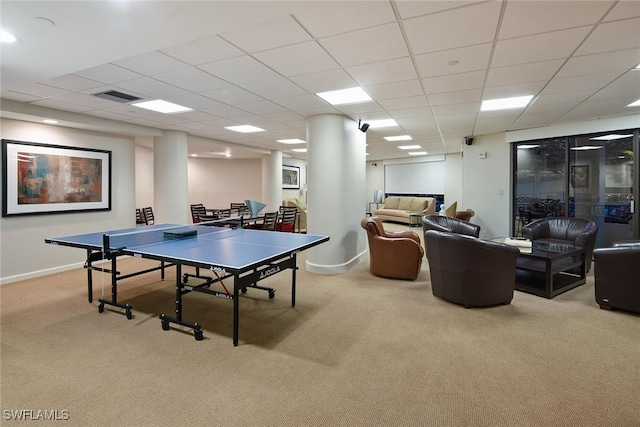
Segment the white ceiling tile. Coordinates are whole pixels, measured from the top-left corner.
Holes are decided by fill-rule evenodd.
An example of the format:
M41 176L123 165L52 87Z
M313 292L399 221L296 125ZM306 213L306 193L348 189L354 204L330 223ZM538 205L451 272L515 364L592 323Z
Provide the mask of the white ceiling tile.
M343 89L357 86L357 82L342 69L336 69L291 77L291 80L301 87L311 93L317 93L332 90Z
M484 1L473 1L451 0L442 0L440 1L402 1L396 2L396 6L402 18L406 19L423 15L431 14L444 11L446 10L459 8L483 2Z
M37 97L17 92L5 90L0 91L0 96L2 99L13 100L27 103L39 100L42 97Z
M261 100L263 101L245 103L238 106L244 110L245 110L255 114L263 114L281 112L286 111L285 108L273 102L265 100Z
M224 88L202 92L201 95L229 105L236 105L245 103L262 101L263 98L239 87L232 86Z
M51 99L55 99L54 100L68 103L84 107L88 109L98 109L112 106L114 102L96 97L91 95L87 95L79 93L67 93Z
M197 110L203 110L209 108L213 108L218 107L226 105L225 104L207 97L192 93L188 93L190 94L181 95L174 97L167 98L166 101L172 102Z
M480 102L472 102L468 103L463 103L442 105L438 105L432 106L433 113L437 116L443 115L454 114L470 113L474 113L478 111L480 107Z
M433 106L443 105L467 103L480 101L482 92L481 89L474 89L468 90L428 95L429 104Z
M199 66L198 68L208 73L226 81L237 85L264 81L276 79L280 77L277 73L267 67L249 56L245 56L233 58Z
M111 64L105 64L103 65L84 70L74 73L75 75L105 84L111 84L143 77L142 75L118 66Z
M172 71L187 67L188 65L184 63L158 51L153 51L143 54L113 62L112 63L123 68L127 69L146 76Z
M565 103L574 105L587 99L595 93L595 89L585 90L558 92L554 93L545 89L534 101L530 108L542 108L556 104L563 104Z
M558 72L557 77L568 77L585 75L590 74L599 74L611 72L623 73L637 66L640 60L640 49L626 50L574 57L570 58L560 71Z
M382 25L353 32L325 38L320 41L321 45L344 67L372 62L376 62L384 60L405 57L409 55L403 36L397 23L394 23Z
M367 93L375 99L382 100L391 98L412 96L417 95L421 95L424 93L419 80L410 80L406 81L387 83L376 85L370 85L364 88Z
M161 99L173 97L189 93L186 90L178 88L172 85L148 77L117 83L116 87L124 90L124 92L130 91L134 91L143 95L147 98L157 98Z
M394 12L389 2L376 1L370 2L343 2L319 2L319 7L317 8L296 13L294 16L314 37L320 38L352 31L395 21L396 19Z
M199 65L244 55L243 52L215 35L194 41L165 48L160 51L189 65Z
M481 71L477 71L432 77L423 79L424 90L428 94L440 93L454 91L483 88L486 71L482 70Z
M579 48L576 54L580 55L604 52L610 52L614 47L615 50L632 49L640 48L640 18L634 18L625 20L601 24L596 29L588 38L584 44Z
M536 62L569 57L584 39L589 31L589 27L580 27L580 28L523 37L498 41L492 63L492 67L498 67Z
M308 94L305 90L288 80L283 78L263 82L247 84L244 87L248 90L267 99L271 99L303 95Z
M71 74L62 76L52 79L43 82L44 84L66 90L71 91L78 91L100 86L102 85L102 83L79 76Z
M537 95L543 88L547 82L545 81L541 81L539 82L528 82L517 84L498 86L486 87L483 96L483 100L504 98L531 95Z
M225 32L219 35L248 53L252 53L298 43L311 40L311 36L290 16L286 16L280 18L261 23L257 25L242 28L232 31Z
M208 108L203 109L203 111L222 118L225 119L231 119L236 117L243 116L247 114L247 112L238 108L232 106L226 105L228 106L223 106Z
M386 110L390 110L406 108L427 107L428 103L425 95L419 95L421 96L404 97L392 98L378 101L381 106Z
M510 1L506 3L506 8L500 30L499 39L504 39L553 31L574 27L596 24L604 15L614 2L610 1L593 1Z
M400 119L418 117L425 119L432 115L432 109L428 106L422 106L424 107L409 108L387 109L388 114L392 116L396 121Z
M353 76L359 84L365 86L378 84L410 80L414 80L418 77L410 57L397 59L380 62L349 67L346 71Z
M76 104L60 101L55 98L50 99L45 99L33 102L32 101L32 105L36 105L46 107L58 109L65 111L78 112L82 112L90 110L90 108Z
M494 40L496 33L496 28L500 14L501 2L488 2L467 7L449 10L444 12L406 20L404 24L405 30L411 51L415 54L419 54L490 42ZM472 29L472 31L461 31L461 29Z
M605 22L636 17L640 16L640 3L636 0L625 0L617 3L614 9L605 17Z
M313 72L326 71L339 68L338 64L314 41L302 43L262 52L255 54L256 58L281 74L288 77L312 73Z
M500 86L510 84L516 84L534 81L549 80L560 68L564 61L562 58L557 60L545 61L529 64L524 64L504 67L492 68L489 72L486 84L488 86Z
M421 77L425 78L439 76L445 76L479 70L484 70L488 67L491 56L492 48L492 43L486 43L478 45L446 50L438 52L416 55L415 60ZM451 61L457 61L456 65L450 65Z
M58 88L54 87L44 84L36 83L15 87L14 91L23 94L39 98L46 98L56 96L66 93L68 91Z
M544 93L557 93L578 91L601 88L603 85L607 85L615 79L620 76L620 73L605 73L603 74L599 74L558 78L554 78L547 86L544 91Z
M165 73L153 75L153 78L164 82L185 90L193 92L199 92L217 89L232 86L229 82L218 78L206 72L196 68L191 67Z

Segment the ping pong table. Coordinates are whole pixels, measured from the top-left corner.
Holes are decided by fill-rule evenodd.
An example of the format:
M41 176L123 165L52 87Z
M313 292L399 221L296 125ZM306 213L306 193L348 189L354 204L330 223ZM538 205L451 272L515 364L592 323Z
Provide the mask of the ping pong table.
M105 304L125 309L128 320L132 318L131 305L119 303L117 299L117 282L126 278L159 270L163 280L165 268L176 266L176 283L175 316L160 314L162 330L169 330L171 322L193 329L195 340L203 340L202 326L195 322L189 322L182 319L182 296L192 292L199 292L222 298L233 300L233 345L238 346L239 316L239 297L250 288L267 291L270 299L275 297L275 289L259 286L258 282L288 269L292 270L291 287L291 306L295 307L297 258L299 252L328 241L328 236L267 231L234 227L225 222L226 226L217 226L211 223L200 223L195 225L163 224L44 239L46 243L84 249L88 253L84 267L88 269L88 300L92 303L92 271L97 270L111 275L111 301L100 297L99 312L103 312ZM161 261L159 266L124 275L117 270L117 259L124 256L130 256ZM99 260L110 260L111 268L98 267L93 264ZM233 292L228 291L222 281L233 277ZM182 273L182 266L196 267L195 274ZM211 285L220 282L225 291L211 290ZM209 275L202 275L200 270L207 270ZM191 277L198 283L190 284Z

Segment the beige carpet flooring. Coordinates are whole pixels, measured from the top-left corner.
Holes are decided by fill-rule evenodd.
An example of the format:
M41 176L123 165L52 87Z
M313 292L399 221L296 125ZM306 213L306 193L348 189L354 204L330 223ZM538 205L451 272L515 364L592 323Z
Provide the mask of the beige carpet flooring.
M417 282L397 281L371 276L366 259L345 274L328 276L305 272L305 253L299 255L297 307L290 307L290 271L268 278L264 283L276 288L276 299L270 300L265 292L251 290L240 299L240 346L232 346L232 301L194 293L185 296L184 318L202 324L205 339L197 342L190 331L178 328L163 332L158 315L174 311L174 269L163 282L155 272L119 282L120 301L132 304L135 317L130 321L120 312L107 309L100 315L96 306L104 281L96 273L93 305L86 300L86 271L81 269L0 286L1 425L130 426L608 426L640 427L640 315L599 309L595 302L592 272L587 284L549 300L516 291L512 305L468 310L433 297L426 260ZM150 261L129 258L119 264L125 273L149 265ZM45 421L53 415L66 420ZM110 293L106 276L103 292ZM20 414L29 418L22 421L14 419Z

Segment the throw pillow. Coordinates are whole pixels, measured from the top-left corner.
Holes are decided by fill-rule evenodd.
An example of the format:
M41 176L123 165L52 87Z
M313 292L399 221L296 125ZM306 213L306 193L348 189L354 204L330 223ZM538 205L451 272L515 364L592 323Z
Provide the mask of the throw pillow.
M457 201L453 203L445 210L445 212L447 217L451 217L451 218L455 217L455 215L457 208Z
M398 209L400 198L396 197L390 197L385 200L384 208L387 209Z

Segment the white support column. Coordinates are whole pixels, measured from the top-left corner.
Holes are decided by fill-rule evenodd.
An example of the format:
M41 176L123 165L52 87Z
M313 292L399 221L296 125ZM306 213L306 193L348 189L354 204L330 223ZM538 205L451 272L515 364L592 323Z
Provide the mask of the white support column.
M163 136L154 138L154 204L153 208L156 223L188 223L190 216L188 204L188 187L187 164L188 151L187 144L187 134L179 131L165 130Z
M271 154L262 156L262 202L267 205L262 212L273 212L278 210L282 202L282 151L272 151Z
M306 266L307 270L323 274L332 274L345 272L355 265L366 251L366 234L359 224L366 213L366 135L359 130L356 122L344 116L335 114L308 116L307 123L307 178L308 234L330 235L330 241L308 250Z

